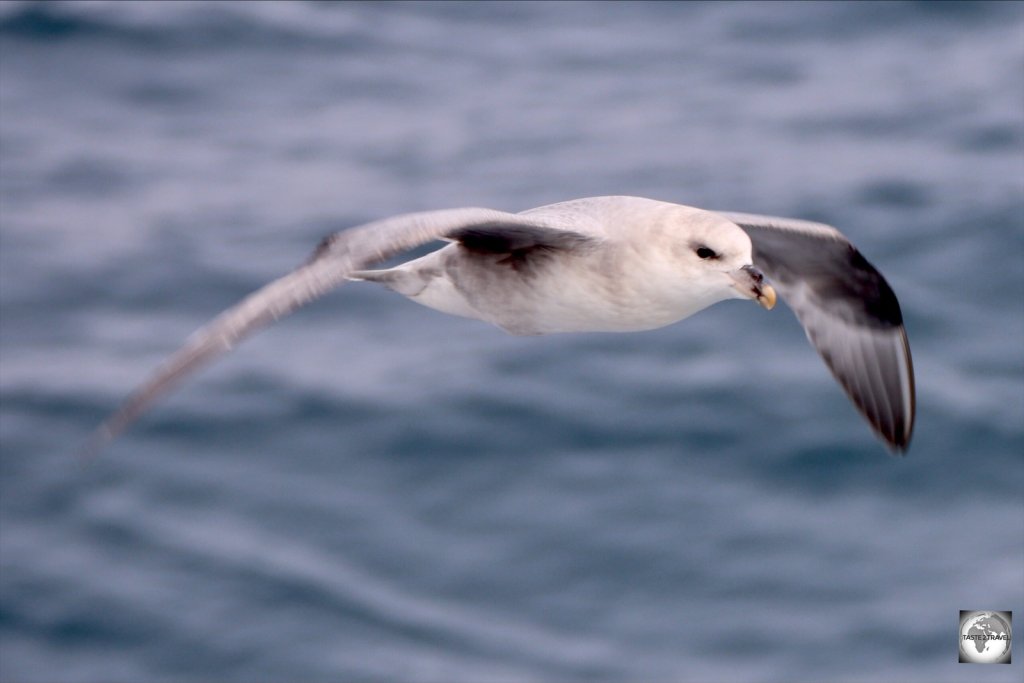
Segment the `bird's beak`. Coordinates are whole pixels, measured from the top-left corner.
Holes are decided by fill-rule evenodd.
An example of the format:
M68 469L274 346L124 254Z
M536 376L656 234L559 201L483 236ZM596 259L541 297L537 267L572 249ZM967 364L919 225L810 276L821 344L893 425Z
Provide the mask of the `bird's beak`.
M752 265L746 265L735 271L728 273L734 281L734 287L745 297L755 300L766 309L770 310L775 306L777 299L776 292L772 286L764 282L764 275L759 269Z

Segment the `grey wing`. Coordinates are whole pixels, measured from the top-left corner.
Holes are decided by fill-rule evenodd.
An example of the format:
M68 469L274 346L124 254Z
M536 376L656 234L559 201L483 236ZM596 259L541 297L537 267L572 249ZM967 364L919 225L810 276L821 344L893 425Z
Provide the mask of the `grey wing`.
M519 245L556 246L568 242L593 239L559 227L543 219L479 208L463 208L407 214L370 223L334 234L323 240L307 263L256 291L197 331L138 388L124 401L120 408L99 426L84 449L84 455L92 455L129 426L151 404L189 374L233 347L251 333L345 283L353 271L373 265L433 240L466 238L493 244L506 240Z
M911 354L897 297L884 278L840 232L829 226L813 222L736 213L720 214L743 228L752 240L754 262L766 275L799 319L810 341L854 404L879 436L898 452L904 452L909 445L915 420L915 388Z

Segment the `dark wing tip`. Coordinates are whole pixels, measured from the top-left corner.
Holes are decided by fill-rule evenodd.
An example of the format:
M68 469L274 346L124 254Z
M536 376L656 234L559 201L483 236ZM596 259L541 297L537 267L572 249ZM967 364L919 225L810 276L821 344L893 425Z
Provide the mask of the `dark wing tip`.
M898 414L897 428L889 442L895 455L905 456L908 449L913 435L916 418L916 394L915 377L911 352L905 329L902 325L899 327L902 357L905 363L906 372L904 379L907 396L907 406L905 412Z
M821 335L816 335L810 339L825 361L827 366L850 400L880 438L894 455L905 455L912 439L916 410L916 397L911 356L904 327L884 331L846 328L840 343L823 340Z

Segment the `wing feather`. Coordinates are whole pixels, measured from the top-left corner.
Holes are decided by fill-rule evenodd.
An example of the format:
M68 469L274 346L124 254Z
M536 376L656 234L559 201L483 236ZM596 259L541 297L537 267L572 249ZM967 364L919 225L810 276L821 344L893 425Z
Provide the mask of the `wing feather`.
M479 240L507 232L517 244L529 239L536 245L556 245L588 238L575 232L562 230L550 220L480 208L463 208L407 214L369 223L331 235L323 240L307 263L256 291L197 331L124 401L118 410L98 427L84 449L85 456L93 455L132 423L155 401L188 375L233 347L256 330L308 303L345 283L353 272L388 259L428 242L441 239L457 239L468 234Z
M737 213L721 213L745 230L752 240L754 264L763 271L800 320L810 341L850 399L876 432L894 450L902 453L909 447L915 419L915 390L911 356L899 302L885 279L839 231L830 226L814 222Z

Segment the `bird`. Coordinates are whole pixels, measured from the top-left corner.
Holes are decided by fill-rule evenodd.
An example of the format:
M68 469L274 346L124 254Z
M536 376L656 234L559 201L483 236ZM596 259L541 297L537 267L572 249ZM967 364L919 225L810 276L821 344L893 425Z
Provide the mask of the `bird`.
M780 296L792 309L811 343L845 393L890 452L903 455L909 446L915 419L915 383L911 354L898 298L882 275L841 232L832 226L806 220L710 210L641 197L605 196L571 200L513 213L484 208L457 208L407 213L336 232L323 239L305 263L247 296L195 332L95 430L83 450L94 456L187 375L231 349L250 334L349 281L375 282L420 304L448 314L486 321L516 336L580 332L632 332L655 329L677 322L726 299L749 299L770 310ZM429 253L387 269L374 267L433 241L448 243Z

